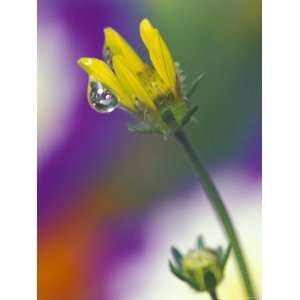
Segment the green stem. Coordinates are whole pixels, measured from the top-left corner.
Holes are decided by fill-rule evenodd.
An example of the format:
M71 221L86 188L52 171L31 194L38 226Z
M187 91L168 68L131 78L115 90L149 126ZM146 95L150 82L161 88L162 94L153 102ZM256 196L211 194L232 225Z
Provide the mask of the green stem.
M182 130L178 130L175 134L176 139L182 147L191 162L201 181L202 185L211 204L233 249L242 279L249 299L256 299L254 289L250 277L246 263L240 244L238 237L228 212L217 189L210 176L200 161L196 152L193 148L184 132Z
M214 291L210 291L209 293L212 300L219 300L218 296L217 295L216 290L212 290Z

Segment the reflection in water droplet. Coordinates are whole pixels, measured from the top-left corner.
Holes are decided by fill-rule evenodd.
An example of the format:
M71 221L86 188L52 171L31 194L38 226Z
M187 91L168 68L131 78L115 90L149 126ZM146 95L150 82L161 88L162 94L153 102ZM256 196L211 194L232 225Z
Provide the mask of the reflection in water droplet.
M95 79L90 79L88 85L88 101L92 108L96 111L102 113L108 113L113 111L118 105L118 101L116 96L107 89L100 83L94 80Z

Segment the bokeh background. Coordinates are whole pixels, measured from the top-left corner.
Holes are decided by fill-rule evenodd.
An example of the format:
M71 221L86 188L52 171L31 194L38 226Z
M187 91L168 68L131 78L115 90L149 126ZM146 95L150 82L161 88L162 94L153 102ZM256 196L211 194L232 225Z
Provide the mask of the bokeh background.
M205 294L198 295L170 274L167 265L170 246L175 245L184 251L193 247L197 234L203 234L209 246L226 245L223 234L195 176L177 144L171 139L164 141L158 136L145 136L128 133L125 126L131 121L129 116L118 110L110 114L98 114L89 107L86 98L87 75L75 64L81 56L101 57L103 42L103 27L111 26L118 30L137 50L147 60L146 53L138 34L138 23L144 17L148 17L159 28L185 72L187 86L199 73L206 73L192 101L200 105L195 122L188 126L187 131L212 174L230 210L241 237L257 289L260 293L260 269L261 143L261 31L260 2L256 0L187 0L38 0L38 237L38 291L40 300L86 300L209 299ZM231 257L220 291L222 300L244 299L234 262Z

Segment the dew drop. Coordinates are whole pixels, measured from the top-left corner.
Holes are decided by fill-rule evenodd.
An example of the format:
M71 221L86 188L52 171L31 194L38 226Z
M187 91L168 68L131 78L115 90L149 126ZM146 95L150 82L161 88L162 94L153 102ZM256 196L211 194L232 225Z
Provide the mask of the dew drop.
M118 102L117 97L100 83L94 80L95 79L90 79L88 85L88 101L92 108L96 111L100 113L109 113L113 111L118 106Z

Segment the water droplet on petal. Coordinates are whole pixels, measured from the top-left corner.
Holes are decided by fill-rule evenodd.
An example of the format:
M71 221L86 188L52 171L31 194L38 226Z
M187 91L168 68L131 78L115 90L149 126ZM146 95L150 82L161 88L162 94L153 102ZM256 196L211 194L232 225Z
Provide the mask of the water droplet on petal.
M106 88L100 83L94 80L95 79L90 79L88 85L88 101L92 108L96 111L100 113L108 113L113 111L118 106L118 102L117 98L111 91Z

